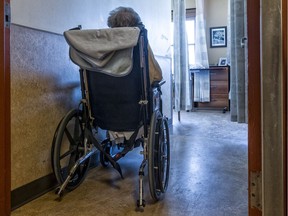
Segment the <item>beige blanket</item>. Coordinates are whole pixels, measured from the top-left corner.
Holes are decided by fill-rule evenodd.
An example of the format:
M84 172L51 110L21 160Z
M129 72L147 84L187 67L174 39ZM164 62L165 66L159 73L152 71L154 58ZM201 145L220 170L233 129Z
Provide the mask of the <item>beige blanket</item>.
M83 69L102 72L110 75L117 76L122 76L126 75L131 71L133 64L133 47L137 44L140 31L138 27L123 27L119 28L113 28L90 30L72 30L64 32L64 36L67 42L70 46L70 57L72 61Z

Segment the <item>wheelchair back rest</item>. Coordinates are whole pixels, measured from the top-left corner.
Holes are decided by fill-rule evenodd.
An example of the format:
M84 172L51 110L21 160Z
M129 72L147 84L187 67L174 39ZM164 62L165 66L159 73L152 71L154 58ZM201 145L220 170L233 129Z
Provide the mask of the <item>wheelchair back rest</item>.
M90 101L92 115L95 119L93 123L103 129L118 131L134 131L140 123L140 107L139 102L141 99L142 86L141 77L141 72L139 50L139 44L133 48L133 67L131 72L125 76L117 77L95 71L87 71L87 78Z
M142 71L146 72L145 81L149 83L148 48L147 32L143 25L140 27L127 27L92 30L74 30L64 32L64 36L67 42L70 46L69 52L71 60L81 68L86 73L89 96L89 101L91 114L94 119L94 125L98 126L103 129L118 131L133 131L138 127L141 120L142 115L141 105L138 104L143 97L148 100L150 92L150 84L144 84L145 83L142 79ZM140 57L143 53L144 58Z

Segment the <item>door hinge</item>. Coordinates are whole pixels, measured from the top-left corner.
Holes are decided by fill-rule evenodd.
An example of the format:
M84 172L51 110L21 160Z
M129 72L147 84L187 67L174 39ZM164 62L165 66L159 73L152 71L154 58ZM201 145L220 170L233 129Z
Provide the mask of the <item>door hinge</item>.
M256 209L262 210L262 174L259 170L259 172L250 172L250 202L251 208L258 208Z
M10 3L5 2L4 11L4 25L6 28L10 28L11 20L11 12Z

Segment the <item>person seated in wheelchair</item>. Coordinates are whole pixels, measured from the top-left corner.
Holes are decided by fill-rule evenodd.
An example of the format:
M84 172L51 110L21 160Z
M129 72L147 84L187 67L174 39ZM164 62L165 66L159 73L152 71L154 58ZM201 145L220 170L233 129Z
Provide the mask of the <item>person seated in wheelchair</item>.
M108 17L107 22L108 27L112 28L123 27L135 27L143 25L141 19L139 15L133 8L120 6L110 12ZM158 82L162 80L163 79L162 74L162 70L154 56L153 52L148 42L148 60L149 72L150 84L152 85L155 81ZM122 143L130 138L132 134L132 132L119 132L109 131L109 135L111 139L111 140L115 140L116 143ZM142 127L136 139L140 137L143 132Z
M148 173L150 193L155 202L161 199L168 186L170 161L170 144L168 118L162 114L161 86L165 83L162 79L162 71L154 56L147 39L147 32L138 14L131 8L120 7L110 12L107 23L110 28L80 30L80 28L65 31L64 36L69 46L69 53L71 61L80 67L80 80L82 97L78 107L71 110L63 117L56 129L51 150L53 171L60 185L56 192L61 197L65 189L72 191L81 184L85 177L89 167L91 156L100 151L100 162L104 167L110 164L116 169L123 179L121 168L117 161L136 146L142 145L143 151L139 152L144 156L139 169L139 198L136 203L138 207L146 206L143 197L143 177L146 164L148 165ZM115 139L122 137L118 146L122 146L123 150L115 154L111 152ZM108 134L104 139L97 137L99 127Z
M70 47L70 59L81 68L87 72L87 82L92 83L88 85L91 98L90 104L95 104L91 106L93 114L97 116L95 121L97 126L107 131L110 139L118 144L125 144L135 132L131 130L120 130L106 129L115 127L118 122L125 122L125 118L117 118L120 116L115 116L113 126L109 126L101 124L101 119L106 118L111 119L111 116L102 117L98 115L103 112L97 113L97 107L107 103L101 97L96 95L102 90L96 86L100 86L107 82L106 86L113 86L113 88L107 90L112 100L116 100L126 95L130 95L129 91L133 90L133 86L121 94L118 92L117 88L124 90L122 84L116 87L120 81L110 77L124 77L134 73L133 71L145 73L146 81L139 79L139 76L131 75L138 80L134 83L130 81L125 82L125 89L133 85L138 92L140 87L145 81L145 85L156 86L162 79L162 71L158 63L155 58L147 38L147 32L138 13L129 7L118 7L110 12L107 21L108 28L106 29L74 31L74 30L64 32L64 36ZM130 113L125 112L129 108L133 114L133 110L130 106L125 108L119 106L118 109L111 109L112 104L117 104L117 102L110 101L110 106L106 105L106 110L111 110L111 114L115 113L119 113L128 118ZM151 94L156 94L149 103L155 103L154 106L156 108L160 107L160 96L161 92L157 92L158 88ZM134 56L139 58L141 50L146 50L144 60L140 59L135 62ZM139 48L139 38L141 34L146 41L142 43L144 47ZM136 140L143 134L143 129L140 127ZM143 70L138 66L144 62L145 66ZM105 74L112 75L105 78L100 74ZM119 99L118 104L123 104L123 100ZM107 94L101 94L104 98ZM92 99L96 97L101 99ZM130 128L124 126L121 128ZM136 109L135 102L133 102Z

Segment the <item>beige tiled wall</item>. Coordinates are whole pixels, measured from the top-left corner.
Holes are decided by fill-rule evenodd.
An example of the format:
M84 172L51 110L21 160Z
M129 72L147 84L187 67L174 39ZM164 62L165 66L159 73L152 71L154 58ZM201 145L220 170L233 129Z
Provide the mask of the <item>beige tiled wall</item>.
M11 130L12 166L11 170L12 178L12 190L51 173L52 172L51 165L50 152L53 135L59 121L70 108L74 108L79 101L79 79L78 68L69 60L67 44L62 36L15 25L11 25L11 30Z

